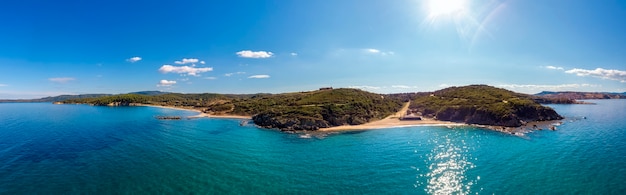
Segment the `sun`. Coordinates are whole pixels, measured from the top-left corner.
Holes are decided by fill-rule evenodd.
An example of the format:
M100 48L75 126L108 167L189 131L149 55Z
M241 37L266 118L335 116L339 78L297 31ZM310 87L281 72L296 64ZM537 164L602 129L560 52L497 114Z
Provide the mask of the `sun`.
M429 16L431 17L435 17L449 15L457 14L465 10L467 5L467 0L429 0L428 2Z
M420 12L424 17L422 22L419 27L424 30L452 30L454 28L460 40L469 43L469 48L473 47L472 46L481 35L486 35L493 38L486 25L490 18L491 18L500 10L506 7L506 3L499 0L480 1L472 0L417 0L420 4Z

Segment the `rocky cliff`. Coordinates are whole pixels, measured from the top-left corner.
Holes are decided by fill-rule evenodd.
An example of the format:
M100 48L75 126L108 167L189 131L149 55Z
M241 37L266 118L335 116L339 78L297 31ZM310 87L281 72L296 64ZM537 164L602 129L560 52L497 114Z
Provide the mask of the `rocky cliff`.
M321 128L325 128L330 127L329 123L322 119L312 117L298 116L288 116L282 115L275 113L262 113L252 117L252 119L256 125L267 128L276 128L287 131L298 130L317 130Z

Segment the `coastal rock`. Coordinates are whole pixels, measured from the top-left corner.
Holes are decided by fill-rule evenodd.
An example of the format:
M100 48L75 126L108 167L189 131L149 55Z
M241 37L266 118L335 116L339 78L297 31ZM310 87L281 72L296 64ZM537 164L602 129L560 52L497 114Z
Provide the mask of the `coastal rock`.
M317 130L320 128L326 128L331 126L326 121L319 119L308 117L292 117L281 115L277 113L262 113L252 117L253 122L258 125L262 127L269 128L276 128L287 131L296 130Z
M510 108L516 112L505 114L500 114L488 110L464 107L460 107L456 108L452 107L448 107L434 114L438 120L458 122L470 124L503 126L508 127L518 127L523 125L524 121L540 121L559 120L563 118L552 109L547 107L527 106L515 106L515 107Z

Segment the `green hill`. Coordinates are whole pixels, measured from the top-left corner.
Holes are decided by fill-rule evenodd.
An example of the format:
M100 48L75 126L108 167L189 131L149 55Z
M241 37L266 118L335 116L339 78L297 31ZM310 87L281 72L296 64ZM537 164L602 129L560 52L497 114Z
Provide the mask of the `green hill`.
M452 87L433 92L429 95L416 97L410 106L410 111L415 113L419 112L423 114L421 115L434 117L439 120L461 122L469 124L492 125L514 127L520 126L527 122L535 121L558 120L563 118L552 109L538 104L530 95L515 93L507 90L484 85L471 85L462 87Z
M399 100L387 97L383 95L371 93L355 89L336 89L332 90L327 90L308 92L283 94L264 96L259 96L233 101L233 114L240 114L253 115L254 123L260 126L288 130L316 130L321 128L344 125L357 125L381 119L396 112L400 109L402 104Z

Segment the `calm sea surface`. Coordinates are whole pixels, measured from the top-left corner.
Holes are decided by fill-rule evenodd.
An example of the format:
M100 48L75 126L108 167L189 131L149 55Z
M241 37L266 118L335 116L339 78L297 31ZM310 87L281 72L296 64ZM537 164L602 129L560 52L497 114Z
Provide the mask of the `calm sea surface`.
M351 194L573 194L626 194L626 100L595 100L596 105L549 105L566 118L557 131L536 131L521 137L470 127L412 127L363 131L326 135L314 135L308 138L250 126L239 126L239 120L227 119L201 119L170 121L154 119L159 115L174 115L191 116L193 112L147 107L95 107L83 105L55 105L48 103L16 103L0 104L0 194L149 194L168 193L201 194L326 194L330 193Z

